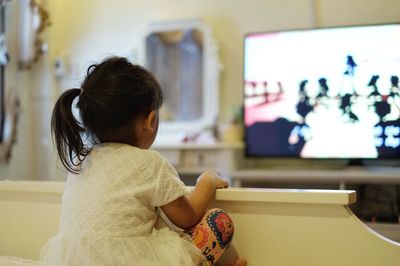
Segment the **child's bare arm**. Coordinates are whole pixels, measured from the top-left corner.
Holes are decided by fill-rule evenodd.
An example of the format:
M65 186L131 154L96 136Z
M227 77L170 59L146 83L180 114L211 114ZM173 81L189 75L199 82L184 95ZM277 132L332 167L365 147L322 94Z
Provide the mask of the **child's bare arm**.
M168 218L177 226L184 229L192 228L202 217L208 205L215 195L215 190L219 188L223 188L228 186L228 182L220 178L218 174L213 171L205 171L198 179L193 191L189 195L181 197L161 207L161 208Z

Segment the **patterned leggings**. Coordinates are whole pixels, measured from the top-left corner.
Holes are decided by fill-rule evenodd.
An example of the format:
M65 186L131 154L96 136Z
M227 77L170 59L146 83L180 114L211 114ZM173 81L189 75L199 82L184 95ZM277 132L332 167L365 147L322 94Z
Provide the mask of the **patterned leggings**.
M190 235L195 245L201 250L207 261L206 265L213 265L221 256L228 247L229 247L233 237L234 231L234 226L231 218L224 211L220 209L215 208L207 211L199 223L192 228L185 232Z

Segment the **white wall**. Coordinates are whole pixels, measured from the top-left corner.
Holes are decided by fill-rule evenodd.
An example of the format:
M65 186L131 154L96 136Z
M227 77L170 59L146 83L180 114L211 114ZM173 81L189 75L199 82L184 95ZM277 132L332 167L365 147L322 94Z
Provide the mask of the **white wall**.
M400 21L400 1L396 0L233 0L138 0L134 1L120 0L109 1L103 0L47 0L52 23L48 32L49 54L29 72L10 72L10 83L16 84L22 103L22 110L19 122L18 141L15 147L12 160L8 165L0 165L0 179L60 179L64 175L57 169L55 154L51 144L49 123L52 106L56 97L62 89L72 86L78 86L89 64L111 54L135 57L141 41L141 37L149 22L156 21L195 18L201 18L211 26L215 38L219 44L221 61L224 68L221 76L220 93L220 106L222 121L229 119L231 106L240 106L242 102L242 36L248 32L299 28L322 27L340 25L354 25L374 23L395 22ZM61 82L57 82L53 77L51 66L56 57L61 57L70 67L69 75ZM13 6L19 1L13 1Z

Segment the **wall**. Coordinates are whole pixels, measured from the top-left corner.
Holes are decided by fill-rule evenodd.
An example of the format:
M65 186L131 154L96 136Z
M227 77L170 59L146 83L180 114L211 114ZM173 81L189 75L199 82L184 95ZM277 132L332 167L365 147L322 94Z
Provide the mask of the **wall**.
M14 72L9 74L18 89L22 103L22 110L19 122L18 141L15 147L12 160L9 165L0 165L0 175L2 179L62 179L63 175L56 163L56 156L52 148L49 130L50 113L55 99L62 89L78 86L88 65L106 56L114 54L136 58L142 35L150 21L156 21L194 18L201 18L210 25L220 48L220 57L223 67L220 86L220 108L222 121L229 119L232 106L240 106L242 102L242 36L248 32L300 28L392 22L400 21L400 1L396 0L263 0L201 0L138 0L134 1L116 0L112 1L98 0L48 0L47 4L51 14L52 25L48 33L50 53L29 72ZM68 75L61 82L55 81L51 66L56 58L62 58L67 65ZM19 1L13 1L13 7Z

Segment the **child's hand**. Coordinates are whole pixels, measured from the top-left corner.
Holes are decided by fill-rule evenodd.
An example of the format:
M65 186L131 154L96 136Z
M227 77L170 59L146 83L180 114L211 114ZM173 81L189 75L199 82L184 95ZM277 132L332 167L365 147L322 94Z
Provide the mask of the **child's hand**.
M203 178L207 178L211 179L211 180L214 185L215 189L227 188L229 185L229 184L226 180L222 179L220 175L216 172L211 170L205 170L207 171L203 172L199 179Z
M218 176L217 176L215 180L215 183L216 189L228 188L229 184L227 181Z
M198 223L211 202L215 199L216 189L227 188L228 186L228 182L222 178L217 172L210 170L206 170L198 177L197 182L193 190L188 195L182 196L165 205L161 206L161 208L168 218L177 226L185 229L189 229Z

